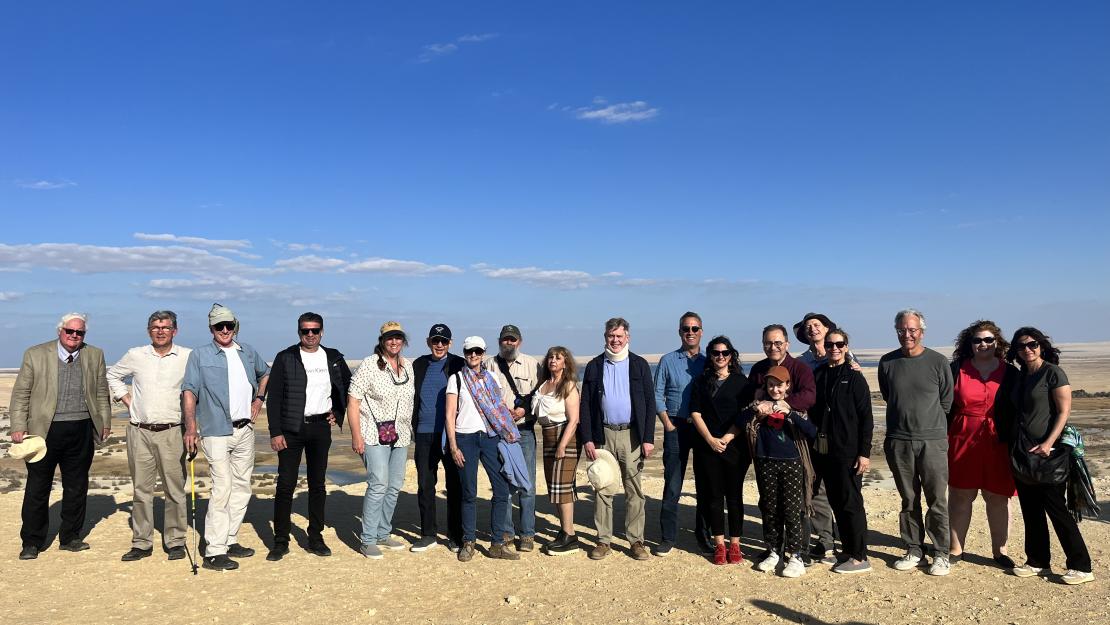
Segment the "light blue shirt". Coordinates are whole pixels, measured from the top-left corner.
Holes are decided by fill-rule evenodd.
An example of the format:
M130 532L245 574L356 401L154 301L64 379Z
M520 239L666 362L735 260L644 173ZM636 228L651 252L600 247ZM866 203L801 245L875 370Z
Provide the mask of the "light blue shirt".
M629 360L627 357L616 364L605 358L603 365L603 373L602 377L603 389L602 405L603 417L603 423L613 425L630 424L632 413L629 371Z
M196 398L196 418L199 434L203 436L227 436L233 434L229 394L227 357L222 349L213 341L193 350L189 356L181 388L182 392L190 390ZM252 395L256 395L261 380L269 374L270 369L260 354L248 345L235 342L234 347L238 351L252 389Z
M702 373L707 363L706 355L700 352L693 358L689 358L683 348L662 355L654 376L655 390L655 401L658 409L665 409L671 419L687 419L690 415L689 407L692 389L691 381Z

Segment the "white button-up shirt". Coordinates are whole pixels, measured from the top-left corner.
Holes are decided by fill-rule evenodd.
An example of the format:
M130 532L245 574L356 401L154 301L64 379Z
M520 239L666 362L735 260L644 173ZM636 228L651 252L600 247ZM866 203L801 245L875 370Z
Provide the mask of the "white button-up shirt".
M182 381L189 355L192 349L175 345L163 356L158 355L151 344L132 348L114 365L107 372L107 379L113 399L119 400L130 392L131 396L130 414L132 422L146 424L179 424L182 420L180 397ZM126 378L131 378L131 388L129 392L126 382Z

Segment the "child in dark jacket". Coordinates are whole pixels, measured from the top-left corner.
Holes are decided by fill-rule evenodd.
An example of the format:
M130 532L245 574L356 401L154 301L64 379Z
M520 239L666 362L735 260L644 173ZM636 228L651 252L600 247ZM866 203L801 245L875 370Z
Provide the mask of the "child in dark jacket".
M816 429L804 414L792 410L785 400L790 388L790 373L785 367L774 366L767 373L764 380L765 401L756 401L740 414L738 426L744 428L755 465L766 550L755 569L765 572L775 571L780 560L778 548L781 543L784 547L782 557L786 562L782 572L783 577L799 577L806 572L799 554L802 544L801 516L809 507L814 473L809 458L809 441L816 436Z

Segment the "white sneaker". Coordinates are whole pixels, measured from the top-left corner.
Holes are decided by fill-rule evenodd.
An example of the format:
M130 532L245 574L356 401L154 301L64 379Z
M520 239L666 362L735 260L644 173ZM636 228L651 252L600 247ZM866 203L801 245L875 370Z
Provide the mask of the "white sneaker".
M949 574L951 570L950 562L947 557L942 556L938 556L933 558L932 562L927 571L928 574L934 576L944 576Z
M896 570L903 571L911 570L918 566L921 561L921 557L911 553L907 553L893 564L893 566Z
M1086 572L1070 569L1062 576L1062 580L1065 584L1072 585L1076 585L1093 581L1094 577L1093 572Z
M788 578L796 578L805 574L806 570L803 561L796 555L792 555L787 562L782 572L782 576Z
M756 565L756 570L763 572L771 572L775 570L779 561L779 556L776 551L771 551L770 554Z
M1043 568L1031 566L1027 563L1012 568L1012 572L1016 577L1023 578L1037 576L1045 574L1046 570Z

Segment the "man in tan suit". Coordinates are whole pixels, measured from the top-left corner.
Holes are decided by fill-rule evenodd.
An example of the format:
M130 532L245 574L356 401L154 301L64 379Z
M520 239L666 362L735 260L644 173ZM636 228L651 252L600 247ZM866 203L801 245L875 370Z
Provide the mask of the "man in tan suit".
M110 407L105 362L102 350L84 343L87 317L79 312L63 315L58 325L58 339L26 349L11 395L11 436L14 443L21 443L26 435L40 436L46 440L47 453L40 461L27 464L27 481L22 509L21 560L35 559L44 547L49 522L48 509L50 491L56 468L60 466L63 491L59 543L61 549L74 552L88 549L89 545L81 540L86 513L86 501L95 441L105 441L110 434Z

